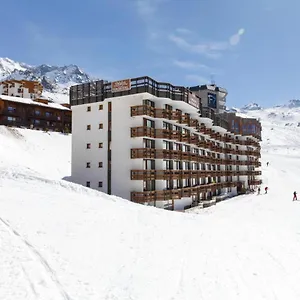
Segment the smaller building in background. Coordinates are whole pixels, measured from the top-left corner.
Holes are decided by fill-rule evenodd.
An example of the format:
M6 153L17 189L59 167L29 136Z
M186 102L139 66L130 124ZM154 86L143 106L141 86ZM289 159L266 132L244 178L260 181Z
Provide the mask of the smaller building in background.
M257 119L251 118L243 118L238 116L234 113L226 113L229 127L229 131L237 135L239 135L252 136L260 140L261 138L261 133L262 129L261 124Z
M11 79L13 80L8 80L0 82L0 93L1 95L5 95L15 97L34 99L40 98L42 94L43 88L42 84L36 81L18 80Z
M19 127L25 127L35 129L56 131L65 132L71 132L71 112L69 104L62 104L54 103L42 97L43 86L39 82L22 80L7 80L0 83L0 125L3 125Z

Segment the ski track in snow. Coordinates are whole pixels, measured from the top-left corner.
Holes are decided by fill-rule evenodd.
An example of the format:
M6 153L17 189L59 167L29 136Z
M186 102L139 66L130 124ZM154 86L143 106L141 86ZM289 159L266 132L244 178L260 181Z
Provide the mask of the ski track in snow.
M39 284L37 287L37 283L32 281L32 279L26 269L26 264L21 262L21 267L23 272L29 283L31 291L32 291L36 299L47 299L47 292L43 295L39 296L43 291L38 292L42 286L51 285L51 281L55 284L57 289L62 297L60 298L58 294L55 299L72 300L67 293L63 288L56 275L49 265L47 261L39 252L36 248L23 237L14 229L13 229L9 223L0 217L0 224L5 227L7 231L11 233L14 237L16 241L16 244L22 244L26 247L18 246L21 248L26 248L21 252L30 252L29 256L33 256L35 260L41 264L46 272L45 278Z

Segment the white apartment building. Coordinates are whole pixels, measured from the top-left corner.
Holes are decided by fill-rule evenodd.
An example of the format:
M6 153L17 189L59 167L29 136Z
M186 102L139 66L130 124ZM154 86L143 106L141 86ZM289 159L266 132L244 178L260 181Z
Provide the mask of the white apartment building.
M155 81L147 76L108 83L100 81L74 86L70 90L70 103L72 107L72 181L103 192L121 197L135 202L173 210L181 210L194 205L208 206L226 197L231 197L248 188L261 184L259 167L260 147L260 122L248 118L245 124L251 124L243 127L244 120L232 114L217 113L213 108L201 106L205 102L197 94L197 87L189 89ZM228 94L218 88L215 93ZM225 98L217 94L216 99L220 98L223 103ZM200 87L203 94L204 87ZM210 98L213 89L210 89ZM233 124L234 128L229 128Z
M5 95L15 97L26 98L33 99L40 98L42 93L43 87L40 83L36 81L18 80L13 79L11 80L7 80L0 82L0 95Z

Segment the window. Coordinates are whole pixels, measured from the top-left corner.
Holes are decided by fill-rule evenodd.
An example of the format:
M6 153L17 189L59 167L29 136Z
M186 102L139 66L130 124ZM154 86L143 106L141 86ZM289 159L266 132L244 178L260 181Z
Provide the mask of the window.
M103 123L100 123L99 125L99 129L103 129Z
M155 128L155 122L153 120L145 119L144 117L144 126L147 127L151 128Z
M40 115L40 111L39 110L35 110L35 115Z
M99 106L99 110L103 110L103 105L101 103Z
M183 164L182 163L184 162L180 161L175 161L175 169L178 170L182 170L183 168Z
M89 143L87 143L87 149L90 149L91 148L91 144Z
M11 106L10 106L7 108L9 112L15 112L16 110L16 108Z
M145 159L144 162L144 170L154 170L155 168L155 160Z
M172 130L173 129L173 125L169 123L165 122L163 122L163 129Z
M87 125L87 130L91 130L91 125Z
M143 102L143 104L148 106L155 107L155 102L147 99L144 99Z
M166 189L169 190L173 189L174 184L173 186L173 180L166 180Z
M87 162L86 164L86 168L90 168L90 162Z
M174 150L181 151L182 151L182 144L176 143L174 143Z
M87 108L87 112L90 112L91 110L91 106L88 106Z
M163 143L163 149L169 150L173 150L173 143L169 141L164 140Z
M99 162L98 165L99 168L102 168L103 166L103 162Z
M155 180L147 180L149 181L144 181L143 184L144 191L154 191L155 189Z
M86 187L90 187L90 181L87 181L86 183Z
M155 148L155 140L147 139L143 139L143 147L146 148L153 148L151 149Z
M163 161L164 165L164 170L173 170L173 161L171 160L165 160Z
M9 121L16 121L16 119L17 118L13 117L8 116L7 119Z
M99 143L99 147L98 145L99 148L103 148L103 143Z
M103 182L101 181L98 182L98 187L101 188L103 187Z

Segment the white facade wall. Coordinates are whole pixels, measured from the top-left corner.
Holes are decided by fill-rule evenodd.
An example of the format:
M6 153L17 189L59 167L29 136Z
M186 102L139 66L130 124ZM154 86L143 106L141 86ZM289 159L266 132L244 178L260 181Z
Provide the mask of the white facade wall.
M107 118L107 101L102 102L80 105L72 107L72 180L77 183L81 184L85 186L88 181L91 183L90 187L107 193L107 127L108 123ZM101 181L103 182L103 187L99 188L98 186ZM99 104L103 105L103 110L99 110ZM99 129L99 124L103 123L103 129ZM91 143L91 148L87 150L87 144ZM99 162L103 162L103 167L99 168ZM90 162L90 168L86 168L87 162ZM87 130L87 125L91 125L91 130ZM103 148L99 148L99 143L103 143ZM91 106L91 111L87 111L87 107Z

